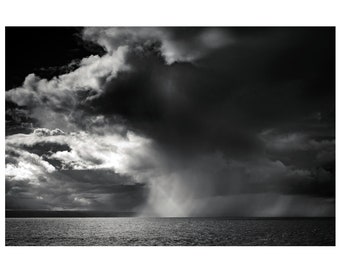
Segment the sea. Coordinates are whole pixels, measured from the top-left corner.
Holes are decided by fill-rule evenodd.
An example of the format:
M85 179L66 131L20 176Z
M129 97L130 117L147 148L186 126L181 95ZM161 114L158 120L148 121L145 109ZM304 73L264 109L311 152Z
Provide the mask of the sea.
M278 219L241 219L219 218L156 218L128 217L84 218L45 218L6 218L5 246L258 246L335 246L335 218L312 218L304 219L300 218Z

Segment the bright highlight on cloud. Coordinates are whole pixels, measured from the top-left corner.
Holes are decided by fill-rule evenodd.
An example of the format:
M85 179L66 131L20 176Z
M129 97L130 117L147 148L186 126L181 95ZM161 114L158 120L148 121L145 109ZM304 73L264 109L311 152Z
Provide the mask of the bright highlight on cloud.
M133 28L88 28L84 29L83 34L84 39L95 42L104 47L107 52L110 53L114 52L121 46L127 46L131 49L143 53L146 47L153 46L157 47L164 58L167 64L171 64L177 61L182 62L193 61L205 55L211 51L225 46L232 43L232 38L225 32L219 29L212 29L208 28L202 29L193 29L189 32L186 28L181 29L179 28L177 33L168 28L156 28L152 27L142 28L137 27Z

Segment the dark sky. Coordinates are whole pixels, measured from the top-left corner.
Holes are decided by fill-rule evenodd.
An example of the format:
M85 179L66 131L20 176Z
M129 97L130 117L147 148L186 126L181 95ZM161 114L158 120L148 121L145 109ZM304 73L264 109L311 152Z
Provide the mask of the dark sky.
M187 28L26 28L6 28L6 209L121 211L135 211L143 215L172 216L334 216L335 202L335 27L264 27Z

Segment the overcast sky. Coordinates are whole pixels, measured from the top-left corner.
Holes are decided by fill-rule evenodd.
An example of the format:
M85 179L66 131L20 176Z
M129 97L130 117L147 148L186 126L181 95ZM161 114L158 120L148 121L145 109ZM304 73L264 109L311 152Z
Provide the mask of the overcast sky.
M316 28L112 28L27 28L6 28L6 209L57 210L133 211L143 215L168 216L334 216L335 202L335 28Z

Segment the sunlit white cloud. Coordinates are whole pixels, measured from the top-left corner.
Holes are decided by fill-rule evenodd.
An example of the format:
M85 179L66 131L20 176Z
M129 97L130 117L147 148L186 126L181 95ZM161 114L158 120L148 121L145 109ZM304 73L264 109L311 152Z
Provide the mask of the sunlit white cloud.
M18 158L14 158L16 162L14 163L7 163L5 169L5 173L6 179L9 179L11 181L18 181L27 180L31 183L35 184L39 184L41 177L43 177L47 174L55 171L55 167L37 155L23 150L17 149L13 149L12 147L8 147L8 149L14 152L17 157Z
M150 147L152 143L150 140L137 135L129 131L125 137L118 134L91 134L84 132L74 132L66 134L62 131L58 129L52 130L38 128L32 134L19 134L8 136L6 140L7 147L15 147L19 150L21 146L33 146L39 143L51 143L64 144L70 147L71 151L59 151L48 156L49 158L59 160L65 168L72 169L111 169L122 174L127 174L139 166L138 161L140 162L151 156ZM25 150L20 150L22 154Z
M116 200L118 204L126 200L115 194L115 190L110 192L111 187L116 185L129 186L145 180L138 175L138 168L145 167L144 162L149 160L151 141L130 132L123 136L116 134L91 134L83 132L67 133L57 129L51 130L41 127L30 134L17 134L6 137L6 160L6 180L8 188L7 196L9 205L14 205L28 199L27 206L39 205L44 208L53 210L72 209L96 209L101 206L110 209L110 203ZM67 145L68 150L60 150L56 146L54 152L49 151L47 147L40 155L29 152L39 145L43 147L52 145ZM132 201L127 203L132 205L137 202ZM113 209L118 206L111 204Z
M34 74L29 74L21 87L12 89L6 92L6 100L11 101L20 106L25 106L29 108L31 117L38 120L40 125L52 129L56 127L66 130L76 129L72 123L75 108L86 101L99 95L103 91L102 86L116 76L118 72L129 68L126 64L124 59L127 51L127 47L121 46L115 51L102 56L92 55L81 60L78 68L68 73L49 79L41 78Z
M109 52L114 52L120 45L128 46L137 51L143 51L144 47L159 43L159 48L168 65L178 61L182 61L189 62L194 61L205 55L211 51L227 45L233 42L232 37L221 30L220 29L208 28L193 34L184 34L184 37L178 37L166 28L156 28L152 27L140 28L85 28L83 32L83 38L97 43L104 47Z
M78 68L71 72L52 78L51 80L40 78L34 74L30 74L26 77L22 87L15 88L6 92L6 99L12 101L21 106L32 106L43 103L47 105L52 106L51 109L60 105L67 100L71 102L74 98L74 92L79 91L92 90L100 93L102 84L101 80L109 80L116 76L118 71L129 68L125 64L124 58L127 48L125 47L119 47L116 51L102 56L94 55L82 59Z

